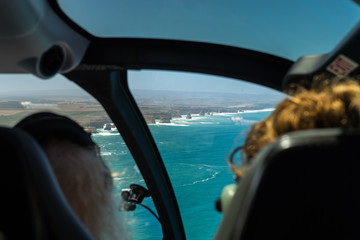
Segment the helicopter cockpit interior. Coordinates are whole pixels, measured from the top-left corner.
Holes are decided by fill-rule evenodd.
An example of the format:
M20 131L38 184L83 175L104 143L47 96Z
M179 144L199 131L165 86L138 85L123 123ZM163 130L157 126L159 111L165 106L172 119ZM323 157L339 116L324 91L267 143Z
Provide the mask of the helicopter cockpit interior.
M353 192L359 182L356 172L357 142L360 138L358 133L334 130L291 134L272 143L259 154L258 167L233 192L224 211L220 214L215 208L215 203L224 187L233 183L233 175L226 161L233 149L241 145L250 126L269 115L280 100L287 97L284 91L300 80L311 82L312 77L323 72L339 77L350 76L359 80L360 44L360 2L355 0L337 1L205 1L182 0L160 1L142 1L46 0L32 1L15 0L0 2L0 85L0 141L4 159L1 171L2 201L0 227L0 239L18 239L23 233L30 239L93 239L72 211L61 192L45 156L34 139L12 127L25 116L40 111L50 111L66 115L75 120L90 133L101 150L101 155L111 169L116 193L123 199L119 206L119 213L128 229L123 238L137 239L260 239L269 236L279 239L287 238L300 239L312 234L357 239L356 228L358 194ZM309 209L323 213L333 212L326 224L318 225L324 218L313 219ZM305 166L308 151L320 162L308 171ZM342 171L337 177L348 180L334 184L334 176L328 172ZM304 180L304 171L319 183L315 186ZM346 167L339 164L338 156L346 156ZM339 192L333 196L331 185ZM293 158L290 164L284 160ZM334 210L333 205L341 206Z

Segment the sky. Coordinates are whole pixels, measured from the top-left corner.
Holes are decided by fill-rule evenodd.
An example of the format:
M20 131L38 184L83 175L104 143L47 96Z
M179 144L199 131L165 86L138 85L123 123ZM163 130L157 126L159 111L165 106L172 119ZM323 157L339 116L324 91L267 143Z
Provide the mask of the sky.
M63 90L74 89L78 89L78 86L61 75L60 74L52 78L48 79L41 79L31 74L0 74L0 93L6 93L18 91L53 90L58 89Z
M247 48L272 54L293 60L298 59L301 55L324 53L332 50L336 45L360 19L360 8L351 0L240 0L150 0L108 0L104 1L92 0L59 0L60 6L71 18L92 34L104 37L139 37L160 38L209 42ZM234 81L228 81L226 85L219 85L216 78L203 75L192 75L181 73L177 74L166 72L161 73L154 71L141 71L129 73L130 85L136 88L153 88L157 86L163 89L185 89L194 88L208 90L215 89L222 92L234 91ZM59 75L47 80L41 80L28 74L12 75L0 75L0 92L20 90L76 89L76 85ZM243 83L242 89L252 91L253 87ZM172 82L167 80L171 78Z
M360 19L360 8L351 0L227 0L221 1L215 0L108 0L101 2L97 0L74 0L59 0L60 6L71 18L92 34L107 37L144 37L199 41L203 41L247 48L273 54L294 60L305 54L315 54L330 51L339 41Z
M128 78L130 89L139 89L162 90L191 91L199 92L200 91L207 92L230 93L239 93L243 92L260 94L263 93L276 92L274 90L255 84L223 77L204 74L170 71L148 70L141 71L129 71Z
M130 89L166 90L187 91L195 91L229 93L239 93L244 92L257 94L275 92L274 90L254 84L228 78L195 73L169 71L155 70L143 70L139 71L129 71L128 78ZM79 87L74 83L61 75L58 75L49 79L41 79L30 74L5 74L0 76L0 93L5 93L33 91L43 91L56 89L66 91L70 89L79 89Z

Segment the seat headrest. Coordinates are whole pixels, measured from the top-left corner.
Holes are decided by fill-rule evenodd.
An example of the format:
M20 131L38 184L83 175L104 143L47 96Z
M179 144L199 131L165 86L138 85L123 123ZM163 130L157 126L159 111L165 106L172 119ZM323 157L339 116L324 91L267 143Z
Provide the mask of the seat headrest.
M74 121L67 117L59 115L54 113L48 112L39 112L31 115L25 118L16 124L14 128L19 128L29 133L33 137L40 143L49 139L54 138L62 140L67 140L75 143L83 147L93 147L96 145L91 138L90 133L88 133L78 124Z
M38 143L30 136L25 132L18 129L11 129L0 127L0 150L1 154L0 181L1 198L0 199L0 234L7 239L21 239L24 235L28 239L77 239L92 240L93 238L77 217L64 197L49 163L44 153Z
M359 239L360 211L360 176L359 172L360 166L360 132L351 132L338 129L319 129L294 132L285 135L263 149L254 159L245 177L240 183L233 199L224 215L223 219L215 239L304 239L309 238L332 239Z

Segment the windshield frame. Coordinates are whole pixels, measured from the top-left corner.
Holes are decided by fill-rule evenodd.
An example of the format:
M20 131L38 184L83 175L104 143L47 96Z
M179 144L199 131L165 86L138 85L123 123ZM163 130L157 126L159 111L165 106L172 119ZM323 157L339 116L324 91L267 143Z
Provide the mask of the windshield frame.
M138 165L149 166L155 162L162 163L161 155L157 156L142 154L135 154L136 150L144 151L140 138L134 138L133 130L137 128L143 128L143 137L147 138L146 148L157 155L158 149L148 128L136 104L122 113L116 106L116 100L111 97L113 89L110 76L111 72L120 70L124 73L128 70L154 69L163 70L174 70L209 74L234 78L266 86L279 91L283 89L283 80L287 75L293 65L293 61L268 54L251 50L210 43L157 39L127 38L102 38L91 35L68 18L61 10L55 0L49 0L56 12L77 31L90 40L90 44L80 64L73 70L63 75L75 82L92 95L102 104L116 125L133 155L134 159ZM166 169L160 165L156 166L161 174L160 180L156 180L152 172L144 167L140 169L146 183L153 197L160 219L164 219L163 226L164 239L185 239L184 230L176 200L171 184L168 180ZM128 113L136 115L140 122L122 126ZM162 204L169 200L168 196L172 202L166 210L161 210ZM337 56L330 52L327 56L327 63ZM159 190L164 186L168 189L165 194ZM134 103L131 94L124 97ZM106 85L105 90L101 88ZM314 74L314 71L309 73Z

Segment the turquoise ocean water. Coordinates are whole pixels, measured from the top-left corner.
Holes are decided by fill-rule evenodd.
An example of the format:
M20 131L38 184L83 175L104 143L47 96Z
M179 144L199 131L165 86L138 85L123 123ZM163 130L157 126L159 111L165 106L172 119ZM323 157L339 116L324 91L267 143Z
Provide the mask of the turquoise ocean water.
M268 116L272 109L259 110L246 111L239 113L216 113L212 116L208 115L203 116L195 115L190 119L181 118L172 120L170 124L154 124L149 126L162 156L175 192L184 224L187 239L195 240L212 239L221 220L222 215L215 210L215 200L219 197L224 186L232 183L233 175L229 169L226 160L232 148L241 145L247 131L252 124ZM99 129L97 134L92 135L94 139L102 149L102 155L114 174L115 187L119 193L124 188L128 188L130 184L135 183L146 186L144 181L121 136L115 131L107 131ZM161 227L153 215L141 206L137 206L136 210L132 212L122 213L130 230L133 239L162 239ZM156 210L150 198L142 202L155 211Z

